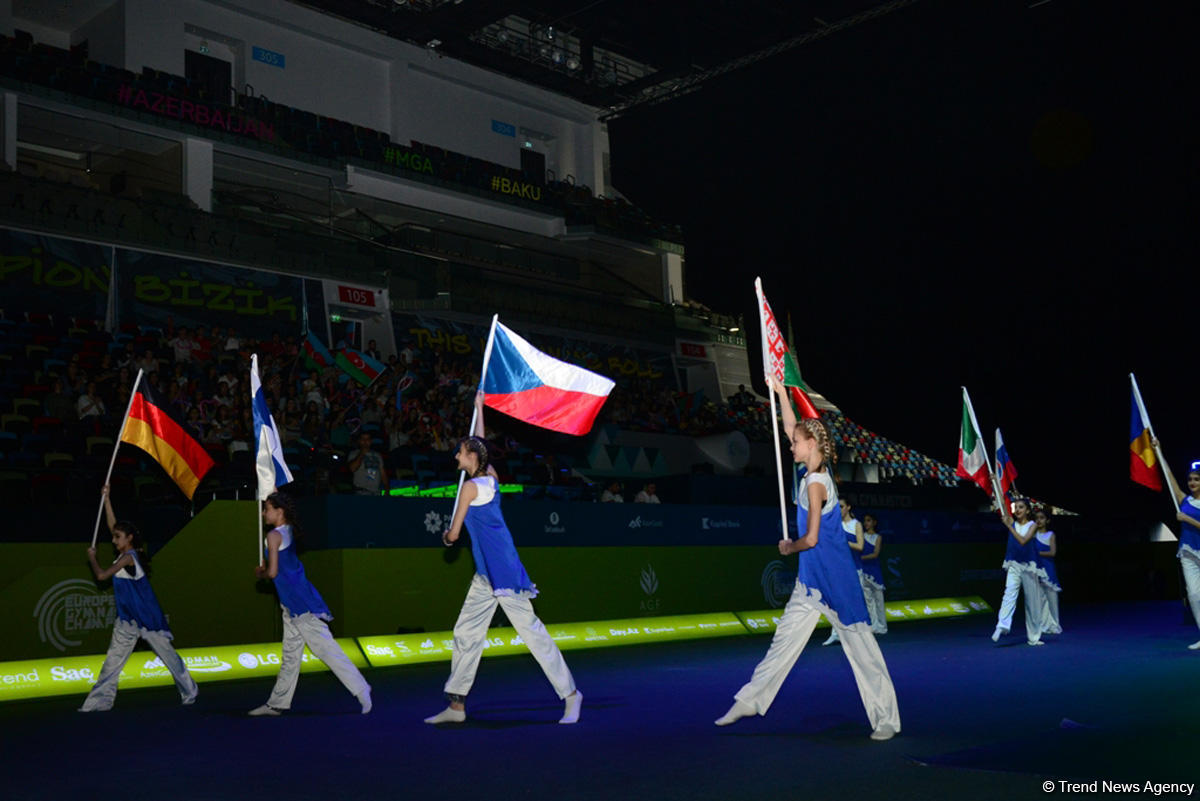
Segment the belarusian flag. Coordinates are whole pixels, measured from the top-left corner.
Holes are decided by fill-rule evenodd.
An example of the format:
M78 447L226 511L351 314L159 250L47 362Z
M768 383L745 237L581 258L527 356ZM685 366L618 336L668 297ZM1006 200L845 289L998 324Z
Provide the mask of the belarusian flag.
M991 497L992 492L990 473L982 438L966 388L963 386L963 406L961 430L956 471L956 475L973 481Z
M778 324L762 290L761 279L756 279L755 284L763 333L763 348L764 370L782 384L791 389L790 393L801 418L818 418L819 413L805 392L807 388L803 381L797 364L779 328Z

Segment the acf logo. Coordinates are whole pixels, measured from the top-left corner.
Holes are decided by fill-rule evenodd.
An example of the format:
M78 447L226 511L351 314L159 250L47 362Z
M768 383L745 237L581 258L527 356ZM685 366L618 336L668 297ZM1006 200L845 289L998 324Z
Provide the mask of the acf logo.
M764 598L769 607L776 608L784 606L789 598L796 580L796 572L788 569L786 564L780 560L773 560L767 564L762 573L761 580Z
M51 586L41 597L35 606L33 616L37 619L39 635L42 641L61 651L81 645L82 640L76 638L89 632L111 628L115 618L115 602L112 594L102 593L93 582L81 579L68 579Z

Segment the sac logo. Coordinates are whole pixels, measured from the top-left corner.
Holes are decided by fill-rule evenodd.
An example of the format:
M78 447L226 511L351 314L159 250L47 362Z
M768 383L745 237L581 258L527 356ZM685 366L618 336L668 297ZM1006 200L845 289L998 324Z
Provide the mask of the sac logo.
M43 594L35 606L33 616L38 620L38 630L41 640L60 651L79 646L83 640L76 638L91 631L111 628L115 617L115 603L112 594L101 593L93 582L81 579L68 579L53 585Z

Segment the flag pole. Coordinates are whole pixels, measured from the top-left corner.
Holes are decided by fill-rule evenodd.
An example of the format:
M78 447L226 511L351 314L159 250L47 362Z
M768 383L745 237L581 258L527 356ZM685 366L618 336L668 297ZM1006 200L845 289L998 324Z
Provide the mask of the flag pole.
M118 436L115 442L107 473L102 487L109 484L114 467L117 454L128 421L131 408L143 375L143 371L140 367L131 390L131 394ZM96 548L101 518L104 511L104 497L102 493L96 520L91 547Z
M776 403L775 394L770 379L775 377L768 358L767 330L764 308L765 300L760 277L756 277L755 286L760 324L760 331L764 370L770 407L770 418L773 435L781 518L781 531L782 539L790 539L788 527L779 432L779 425L776 420Z
M1129 376L1131 381L1134 398L1139 410L1140 416L1150 434L1151 438L1156 442L1157 438L1145 407L1135 375L1131 372ZM1154 450L1164 477L1168 492L1177 513L1180 511L1178 500L1173 493L1168 490L1171 484L1170 478L1167 473L1168 467L1160 446L1155 445Z
M479 383L477 391L483 389L493 347L495 331L498 320L498 314L494 314L492 320L484 352ZM466 471L460 471L455 499L450 518L452 524L458 509L460 495L466 476ZM473 436L478 418L478 408L473 406L472 418L467 437Z

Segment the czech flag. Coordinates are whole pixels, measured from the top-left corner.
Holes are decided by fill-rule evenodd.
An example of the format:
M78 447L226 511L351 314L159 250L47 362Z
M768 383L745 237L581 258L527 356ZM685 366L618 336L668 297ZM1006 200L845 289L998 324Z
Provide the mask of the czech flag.
M483 385L486 405L528 423L567 434L582 435L589 432L601 407L614 386L614 382L605 377L554 358L536 349L525 340L497 321L495 325L491 355Z
M1130 440L1130 474L1132 480L1154 490L1162 490L1163 486L1156 455L1151 440L1150 423L1135 382L1132 391L1132 402Z
M1002 438L1001 431L997 428L995 434L995 462L998 480L1001 492L1006 498L1010 497L1010 491L1014 486L1017 472L1008 454Z
M214 465L213 459L186 430L183 424L158 397L148 382L138 380L127 418L121 432L120 441L137 446L159 463L187 497L191 499L201 479Z
M253 421L256 445L255 460L259 500L264 500L279 486L292 482L293 478L282 453L281 442L276 425L267 405L258 369L257 353L252 358L250 381Z

